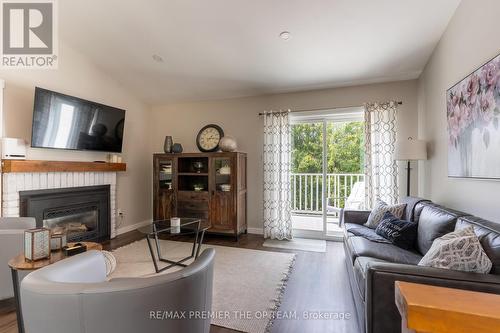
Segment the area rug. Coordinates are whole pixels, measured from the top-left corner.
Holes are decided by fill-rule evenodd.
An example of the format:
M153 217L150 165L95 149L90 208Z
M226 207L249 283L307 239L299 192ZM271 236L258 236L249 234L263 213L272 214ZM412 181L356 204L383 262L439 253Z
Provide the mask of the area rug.
M274 240L268 239L264 242L263 246L268 247L277 248L306 251L315 252L326 252L326 241L324 240L309 239L301 238L294 238L291 240Z
M287 253L262 251L220 246L203 245L202 249L210 247L216 250L214 269L214 283L212 312L219 311L230 314L225 318L216 318L212 320L212 324L244 332L255 333L266 332L272 324L272 318L278 308L295 260L295 254ZM126 277L144 277L156 274L145 239L117 249L113 252L117 260L117 268L109 278ZM168 259L179 260L191 252L191 243L161 240L161 251L163 256ZM181 268L172 268L160 274L166 274Z

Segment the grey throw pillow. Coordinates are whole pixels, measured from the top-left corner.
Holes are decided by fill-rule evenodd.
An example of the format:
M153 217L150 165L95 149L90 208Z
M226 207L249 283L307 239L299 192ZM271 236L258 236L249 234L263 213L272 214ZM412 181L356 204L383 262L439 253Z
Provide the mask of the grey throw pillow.
M462 271L480 273L489 273L493 264L484 251L477 236L474 231L473 226L470 226L447 234L439 238L435 239L430 249L421 260L418 265Z
M365 226L375 229L379 224L382 220L386 212L390 212L393 215L398 219L402 218L404 211L406 207L406 204L401 204L389 205L383 201L377 201L376 205L371 211Z

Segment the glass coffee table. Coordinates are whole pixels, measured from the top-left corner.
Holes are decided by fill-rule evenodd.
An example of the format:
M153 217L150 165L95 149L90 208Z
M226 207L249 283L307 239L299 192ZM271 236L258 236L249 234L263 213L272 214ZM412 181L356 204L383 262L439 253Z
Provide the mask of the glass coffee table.
M187 265L183 263L190 259L198 257L203 240L205 232L210 226L203 223L201 219L195 218L180 218L180 226L172 226L170 220L157 220L146 226L136 229L145 235L156 272L157 273L164 271L175 266L187 267ZM175 236L186 235L189 234L195 234L191 251L191 255L177 261L167 259L162 257L159 239L159 235L166 236ZM159 266L159 262L164 262L170 264L161 268ZM156 256L153 247L153 240L156 251Z

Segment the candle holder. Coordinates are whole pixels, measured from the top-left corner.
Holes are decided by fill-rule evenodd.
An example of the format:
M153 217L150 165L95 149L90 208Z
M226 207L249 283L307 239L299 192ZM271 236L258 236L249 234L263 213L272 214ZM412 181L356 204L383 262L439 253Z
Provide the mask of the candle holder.
M43 259L50 258L51 253L50 248L50 229L44 228L37 228L25 230L24 235L24 252L26 260L31 261L41 260Z
M67 245L67 240L66 229L62 227L57 227L53 229L50 238L50 245L51 251L57 251L62 250L63 247Z
M174 217L170 219L171 227L171 233L174 234L179 234L180 232L180 218L176 217Z

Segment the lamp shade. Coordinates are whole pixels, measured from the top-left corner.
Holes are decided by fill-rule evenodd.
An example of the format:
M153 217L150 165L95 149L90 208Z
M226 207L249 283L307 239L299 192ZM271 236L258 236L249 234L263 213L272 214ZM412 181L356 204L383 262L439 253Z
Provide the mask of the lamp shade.
M426 142L422 140L412 139L414 138L410 137L405 140L397 140L395 149L394 158L396 160L426 160L427 158Z

